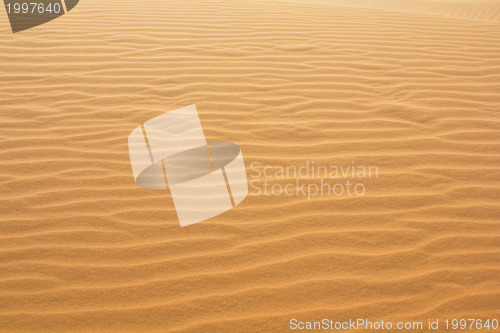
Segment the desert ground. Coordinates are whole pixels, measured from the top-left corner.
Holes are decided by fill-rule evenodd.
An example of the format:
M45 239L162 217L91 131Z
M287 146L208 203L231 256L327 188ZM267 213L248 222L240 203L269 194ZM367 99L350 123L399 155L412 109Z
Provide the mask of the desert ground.
M240 0L174 1L84 0L64 17L13 35L3 6L0 16L0 332L291 332L289 320L315 321L327 318L337 321L362 318L374 321L421 321L469 318L500 319L500 5L499 1L389 1L312 1ZM127 142L128 134L144 121L189 104L196 104L207 140L234 142L241 147L249 179L260 180L249 166L301 166L311 160L317 165L351 165L378 166L378 177L355 179L348 175L339 181L362 182L367 192L361 196L255 195L254 191L237 207L208 221L180 228L170 192L138 188L132 175ZM293 179L271 177L272 184L285 184Z

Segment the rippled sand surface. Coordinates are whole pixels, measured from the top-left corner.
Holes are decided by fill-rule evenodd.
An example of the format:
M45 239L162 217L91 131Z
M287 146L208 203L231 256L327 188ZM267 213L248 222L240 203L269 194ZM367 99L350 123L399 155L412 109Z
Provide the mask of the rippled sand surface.
M500 318L500 117L500 12L496 4L471 1L450 10L449 1L428 1L407 7L386 2L370 8L361 1L320 3L236 0L232 1L109 1L85 0L66 15L39 27L12 35L4 10L0 9L0 332L288 332L290 318L306 321L325 319L418 320L426 322L430 318ZM309 160L318 165L375 165L380 175L364 180L365 196L251 196L229 213L180 229L170 192L145 190L134 185L127 147L127 137L136 126L164 112L195 103L208 141L235 142L241 147L249 176L254 174L250 164L303 166ZM275 178L280 185L292 180Z

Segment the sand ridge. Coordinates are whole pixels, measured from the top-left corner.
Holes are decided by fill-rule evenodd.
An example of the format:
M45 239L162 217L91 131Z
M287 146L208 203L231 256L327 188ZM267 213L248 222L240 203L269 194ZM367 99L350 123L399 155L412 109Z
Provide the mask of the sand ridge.
M290 318L305 320L367 318L374 320L418 320L472 317L499 318L500 296L499 266L500 122L497 115L500 105L500 26L494 21L368 8L264 1L103 1L86 0L64 17L23 33L12 35L2 8L0 12L0 103L2 107L0 139L0 331L80 332L288 332ZM225 141L239 144L248 168L254 161L267 165L301 165L312 159L318 165L378 165L380 177L367 179L365 197L319 197L251 196L233 210L203 223L180 229L169 192L144 190L134 185L126 140L133 128L163 112L196 103L207 141Z

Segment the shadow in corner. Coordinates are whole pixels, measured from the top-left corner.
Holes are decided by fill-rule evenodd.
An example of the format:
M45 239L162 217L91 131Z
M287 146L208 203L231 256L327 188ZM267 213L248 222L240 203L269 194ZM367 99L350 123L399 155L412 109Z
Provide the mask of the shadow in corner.
M71 10L78 4L79 0L4 0L4 4L7 12L13 33L14 33L29 29L48 22L67 13Z

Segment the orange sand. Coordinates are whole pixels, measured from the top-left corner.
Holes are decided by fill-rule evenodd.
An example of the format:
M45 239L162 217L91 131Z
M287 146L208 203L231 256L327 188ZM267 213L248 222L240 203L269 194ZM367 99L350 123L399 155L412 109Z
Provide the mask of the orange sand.
M389 5L385 0L369 8L358 2L315 3L241 0L229 1L83 1L69 14L42 26L12 35L3 6L0 12L0 187L0 332L290 332L289 319L308 321L323 319L418 320L456 318L500 318L500 120L500 11L494 2L469 1L451 9L448 1L427 1L420 6ZM378 165L380 177L367 179L365 197L280 197L251 196L230 212L190 227L180 228L169 192L140 189L133 181L126 138L135 127L158 114L195 103L208 141L226 141L240 144L248 168L253 161L268 165L303 165L308 159L320 165Z

